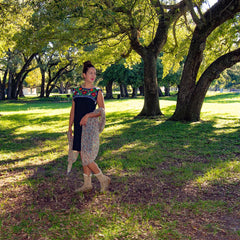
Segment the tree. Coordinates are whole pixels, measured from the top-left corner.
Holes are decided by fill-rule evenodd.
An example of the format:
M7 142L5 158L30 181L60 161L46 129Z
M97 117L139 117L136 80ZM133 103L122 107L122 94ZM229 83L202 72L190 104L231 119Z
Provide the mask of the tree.
M22 88L22 84L21 80L26 76L23 72L19 72L18 76L14 76L14 71L12 71L16 65L18 64L14 63L13 65L14 59L17 59L15 46L16 44L16 39L14 38L15 34L21 32L23 26L28 26L28 18L32 12L24 1L6 0L5 1L1 1L0 6L0 13L1 17L0 22L0 43L1 41L0 47L1 67L0 71L2 72L2 79L0 82L0 100L5 100L5 92L7 84L8 86L8 92L7 94L8 98L16 98L18 93L18 87ZM12 87L12 83L16 85ZM22 61L21 58L18 60Z
M173 70L174 66L172 68L165 77L164 76L160 82L161 85L164 86L165 90L165 96L170 96L170 87L173 86L177 86L179 85L184 61L181 61L180 64L180 66L177 71Z
M157 58L167 39L168 31L172 23L176 21L187 11L188 7L185 0L183 0L179 3L171 5L164 4L164 1L152 0L150 1L146 0L142 1L138 0L115 1L111 0L79 1L70 1L65 0L61 1L35 1L38 12L34 15L36 23L43 22L41 30L39 32L43 34L41 38L51 41L51 38L58 39L80 47L86 45L96 44L97 48L93 51L88 53L89 58L106 62L114 62L121 57L125 57L129 56L130 62L139 60L132 51L133 50L144 60L144 105L142 110L139 115L144 116L161 115L158 94L158 87L156 73L156 68ZM51 35L46 33L51 32Z
M59 61L56 61L56 60L49 63L48 66L47 73L48 71L48 79L46 87L46 97L49 97L52 90L56 87L59 80L61 76L70 72L74 69L75 65L74 64L73 65L71 60L63 65L61 66Z
M22 92L23 82L28 74L30 72L35 69L35 66L32 66L32 60L33 62L35 55L36 57L36 53L34 53L28 56L26 55L22 52L16 50L12 51L9 49L6 56L2 60L2 64L4 62L3 68L4 74L2 86L2 92L4 92L6 83L8 84L7 98L10 99L17 99L18 97ZM4 99L3 94L1 99Z
M115 64L110 65L112 66L107 67L107 68L102 74L103 79L100 83L101 86L106 86L106 94L105 99L113 99L113 95L112 88L113 83L116 79L115 80L116 75L116 71L117 67Z
M228 68L240 61L240 48L236 49L236 45L233 45L231 50L219 57L209 65L199 78L197 78L201 64L203 60L203 54L208 36L218 27L230 19L233 19L236 14L240 11L240 4L239 0L219 0L216 4L209 9L205 14L198 18L195 14L193 8L192 11L193 18L196 24L195 30L194 30L189 50L184 67L181 79L179 92L178 94L176 110L170 120L177 120L196 121L200 120L200 114L202 106L207 90L214 79L218 78L220 73L227 68Z

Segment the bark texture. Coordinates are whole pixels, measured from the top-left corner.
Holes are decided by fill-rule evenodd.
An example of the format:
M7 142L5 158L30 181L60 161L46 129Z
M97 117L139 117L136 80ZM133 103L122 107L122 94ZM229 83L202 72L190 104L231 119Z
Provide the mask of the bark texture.
M237 55L239 54L238 50L225 55L218 59L211 65L206 70L197 83L197 76L201 62L202 64L203 54L207 38L216 28L226 21L234 17L234 15L240 11L240 0L221 0L207 11L203 16L200 22L196 27L193 35L188 54L184 67L179 88L176 110L170 120L183 121L199 121L201 108L207 91L212 81L217 78L222 71L227 68L230 67L239 61Z

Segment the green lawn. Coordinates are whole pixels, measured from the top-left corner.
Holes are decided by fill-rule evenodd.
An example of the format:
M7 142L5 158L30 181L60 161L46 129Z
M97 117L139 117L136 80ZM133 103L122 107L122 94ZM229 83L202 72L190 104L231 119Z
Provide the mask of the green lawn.
M109 194L99 194L100 185L93 176L94 189L91 193L82 194L73 191L83 183L81 161L76 162L70 175L66 176L68 146L66 134L71 103L67 101L44 101L37 99L22 99L17 102L10 101L0 102L0 239L151 239L212 239L236 240L240 238L240 94L223 93L221 94L210 94L206 97L203 107L200 122L188 123L166 121L174 111L177 97L165 97L160 99L160 105L164 116L151 119L134 117L142 110L143 98L112 100L106 101L107 122L101 137L101 144L97 162L101 168L112 180Z

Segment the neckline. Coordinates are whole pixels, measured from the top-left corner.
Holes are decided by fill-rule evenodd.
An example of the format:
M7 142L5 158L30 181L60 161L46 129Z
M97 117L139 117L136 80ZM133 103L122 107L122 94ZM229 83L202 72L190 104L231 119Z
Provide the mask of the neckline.
M89 88L81 86L81 88L86 89L93 89L97 87L94 86Z

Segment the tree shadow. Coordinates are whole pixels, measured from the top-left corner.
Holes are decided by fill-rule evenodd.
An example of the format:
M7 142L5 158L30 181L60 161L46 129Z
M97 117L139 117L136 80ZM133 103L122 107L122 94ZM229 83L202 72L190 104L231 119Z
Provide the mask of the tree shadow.
M221 93L221 94L210 96L206 96L204 102L211 103L211 102L214 103L235 103L240 102L240 100L235 98L239 98L239 93Z
M63 109L70 108L72 103L71 102L63 102L39 101L32 101L28 102L20 101L10 101L8 102L0 103L0 112L4 113L5 112L16 112L21 111L36 110L41 109L46 110Z
M18 167L11 167L11 175L25 171L26 179L18 181L21 192L17 192L17 188L10 184L3 188L3 196L16 202L5 206L8 212L5 216L18 216L24 211L34 218L39 219L39 213L57 214L62 211L67 217L71 209L76 208L82 215L90 206L96 209L105 209L104 204L111 206L133 205L145 208L161 204L160 211L164 213L167 220L177 219L180 223L183 215L171 213L166 208L175 207L176 198L179 203L206 201L224 201L227 207L232 207L236 212L219 216L215 213L204 214L212 221L216 221L225 231L230 217L234 221L237 231L239 231L237 211L240 210L234 202L239 197L239 179L234 182L211 183L204 189L192 184L198 177L207 173L209 169L214 169L224 162L229 162L239 157L239 126L228 126L221 128L221 133L217 133L218 128L215 127L217 118L207 122L189 123L183 123L167 121L163 118L149 120L145 119L134 119L132 114L124 113L116 113L108 116L105 131L101 136L102 142L97 162L104 172L111 176L110 195L99 195L99 185L97 179L93 177L94 191L84 194L75 193L74 190L82 184L82 173L80 161L75 163L70 175L66 177L67 159L67 152L61 156L48 163ZM30 149L43 144L47 140L54 141L62 137L65 133L53 133L33 131L23 136L23 140L15 140L18 145L22 144L24 149ZM1 129L3 136L7 136L3 145L3 150L14 149L12 138L17 127L6 129ZM36 156L33 151L31 155L17 159L8 159L0 165L28 160ZM51 123L56 124L62 117L50 116L40 120L41 124ZM189 213L184 213L185 222L197 221L196 216ZM21 127L30 119L25 117L19 123ZM119 126L114 133L109 130L115 125ZM198 230L199 238L206 236ZM225 235L217 233L212 239ZM118 172L113 171L117 166L121 166ZM97 229L89 230L89 236ZM53 150L49 149L42 154ZM140 159L136 162L136 156ZM18 120L17 115L14 121ZM67 144L67 140L62 144Z

